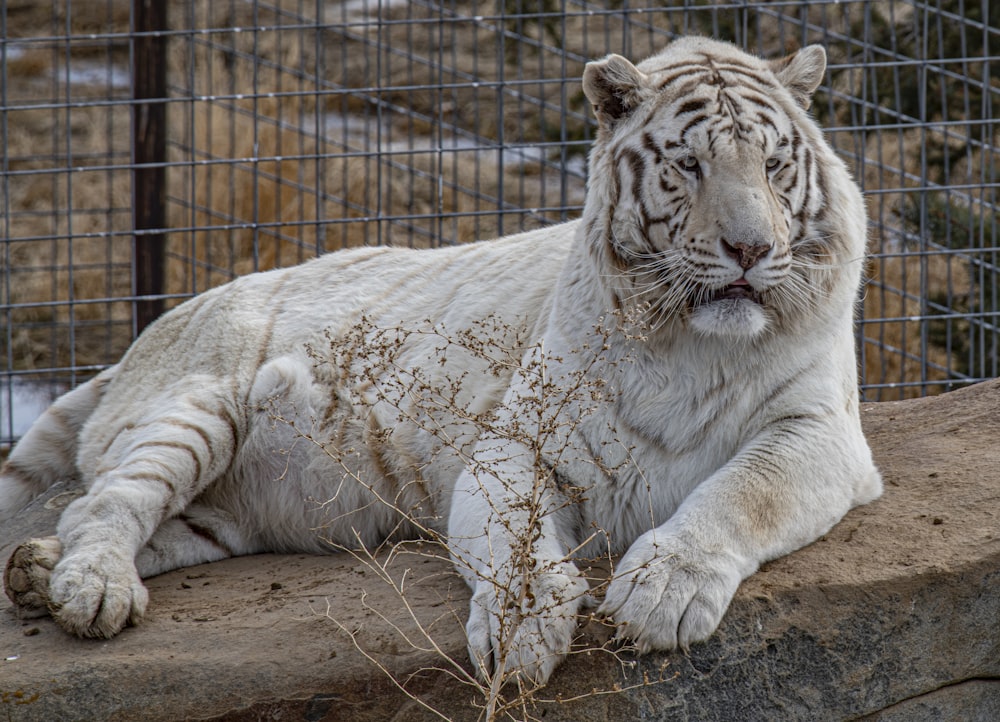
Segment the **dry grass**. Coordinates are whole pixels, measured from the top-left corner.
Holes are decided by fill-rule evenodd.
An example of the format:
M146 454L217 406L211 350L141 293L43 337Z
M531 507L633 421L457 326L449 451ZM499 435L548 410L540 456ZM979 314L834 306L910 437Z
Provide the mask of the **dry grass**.
M344 487L358 484L369 503L394 517L401 536L419 535L423 543L370 548L357 530L345 540L338 527L346 510L336 493L323 504L331 523L319 525L329 544L350 554L379 584L388 586L391 612L364 598L365 617L385 630L376 636L331 604L324 613L375 668L430 715L445 719L455 697L442 709L420 689L420 679L432 675L448 678L454 694L468 695L483 722L542 720L545 702L564 704L666 682L672 678L664 662L657 675L626 674L635 666L632 646L612 640L613 622L592 618L593 595L604 595L614 563L608 555L580 559L581 548L608 533L594 525L571 553L552 553L539 539L553 532L550 519L585 501L585 489L555 482L554 469L562 464L595 463L589 451L584 462L571 440L579 424L618 397L602 375L630 359L606 353L624 328L639 329L638 318L618 315L602 320L593 328L595 343L554 356L524 337L524 329L491 317L462 330L427 323L385 329L363 317L345 333L309 351L318 373L337 380L346 404L332 411L327 429L282 415L283 400L263 407L275 423L285 425L339 466ZM369 475L366 450L354 448L342 433L342 412L349 418L375 419L367 446L393 448L395 429L418 429L438 454L460 458L475 494L467 504L481 506L483 545L478 529L469 537L443 532L444 522L427 506L423 462L400 460L389 485ZM490 616L488 649L474 630L467 639L473 670L465 653L455 655L443 641L450 626L466 618L467 612L438 595L439 614L427 624L411 604L421 594L419 573L403 566L421 558L449 559L477 586L471 607ZM606 687L593 679L574 700L546 700L542 689L554 664L553 655L592 655L610 660L623 674ZM466 385L488 377L502 388L513 375L522 391L491 406L469 394ZM397 674L389 650L405 649L424 655L419 674ZM575 635L572 644L538 633L538 629L576 628L587 621L604 632L596 637ZM434 349L424 361L413 366L412 346L431 339ZM464 372L450 376L439 371L457 357ZM510 473L528 459L534 460L529 474ZM636 463L626 454L622 466Z

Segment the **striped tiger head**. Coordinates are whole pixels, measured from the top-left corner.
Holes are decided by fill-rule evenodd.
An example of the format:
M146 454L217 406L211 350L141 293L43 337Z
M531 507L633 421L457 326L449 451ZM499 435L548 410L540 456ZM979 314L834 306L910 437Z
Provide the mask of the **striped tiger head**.
M824 76L827 58L821 46L810 46L789 57L768 62L749 55L729 44L701 38L684 38L637 66L615 54L586 66L583 88L598 117L599 131L593 148L584 226L588 245L611 282L617 303L638 302L649 308L651 328L681 323L702 334L749 337L793 326L833 303L854 304L865 246L865 217L861 194L806 112L812 95Z

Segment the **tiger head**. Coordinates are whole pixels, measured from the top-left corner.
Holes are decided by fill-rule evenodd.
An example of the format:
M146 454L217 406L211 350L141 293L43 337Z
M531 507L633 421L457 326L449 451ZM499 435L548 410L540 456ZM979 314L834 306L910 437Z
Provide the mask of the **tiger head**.
M851 307L856 297L865 242L865 216L861 194L806 111L826 69L826 54L821 46L810 46L784 59L768 62L749 55L727 43L700 38L684 38L637 66L614 54L586 66L582 86L598 117L599 131L591 155L587 206L583 216L586 240L617 303L640 302L647 307L652 329L680 323L699 333L731 337L751 337L791 326L834 305Z

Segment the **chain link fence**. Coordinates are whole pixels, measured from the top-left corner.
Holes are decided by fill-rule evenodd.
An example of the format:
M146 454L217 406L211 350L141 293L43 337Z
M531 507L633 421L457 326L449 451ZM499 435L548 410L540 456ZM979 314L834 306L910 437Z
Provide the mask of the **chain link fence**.
M613 51L639 60L681 33L712 35L772 57L818 41L827 48L831 66L813 109L867 193L873 255L858 325L863 394L873 401L937 393L998 375L998 176L1000 169L1000 18L991 0L687 3L656 7L591 2L302 0L133 1L111 0L0 0L0 212L0 446L17 438L49 399L117 360L143 326L163 310L240 274L296 263L323 252L366 243L430 247L501 235L577 217L583 203L587 153L595 125L578 83L585 62Z

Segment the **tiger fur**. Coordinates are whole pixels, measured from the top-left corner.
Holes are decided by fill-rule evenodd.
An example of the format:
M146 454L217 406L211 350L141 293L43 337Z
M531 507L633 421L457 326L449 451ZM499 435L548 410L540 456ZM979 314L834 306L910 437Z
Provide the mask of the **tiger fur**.
M765 61L708 38L683 38L636 66L618 54L587 64L582 85L599 121L582 219L490 242L423 251L380 247L336 252L296 267L246 276L181 304L146 330L117 364L55 402L16 446L0 474L0 524L56 481L79 478L87 492L65 509L53 538L28 541L13 553L4 579L8 594L23 613L50 613L65 630L84 637L110 637L141 618L148 601L142 578L185 566L259 552L324 552L411 533L398 508L447 535L449 550L473 592L467 628L470 657L481 675L493 672L505 637L508 668L542 684L567 653L588 587L572 557L608 550L620 556L600 609L643 651L684 647L714 632L740 582L766 561L798 549L822 535L850 509L881 494L881 481L860 427L852 319L865 255L866 214L859 190L806 111L827 67L823 49L813 45L781 60ZM306 351L345 339L364 317L377 329L425 324L461 332L488 318L521 334L536 356L542 348L554 379L580 369L614 387L615 397L577 418L563 442L571 449L535 501L550 510L538 522L529 612L518 627L505 628L499 578L509 574L538 462L518 439L482 438L459 417L442 419L457 440L449 453L438 438L394 409L351 402L372 389L350 388ZM461 402L478 413L499 408L499 421L530 390L522 366L497 375L467 353L441 358L438 339L408 335L397 359L443 387L460 381ZM349 471L319 445L302 442L302 428L348 454ZM495 474L473 473L464 460L476 456L496 461ZM597 363L585 349L606 349ZM624 328L638 317L639 335Z

